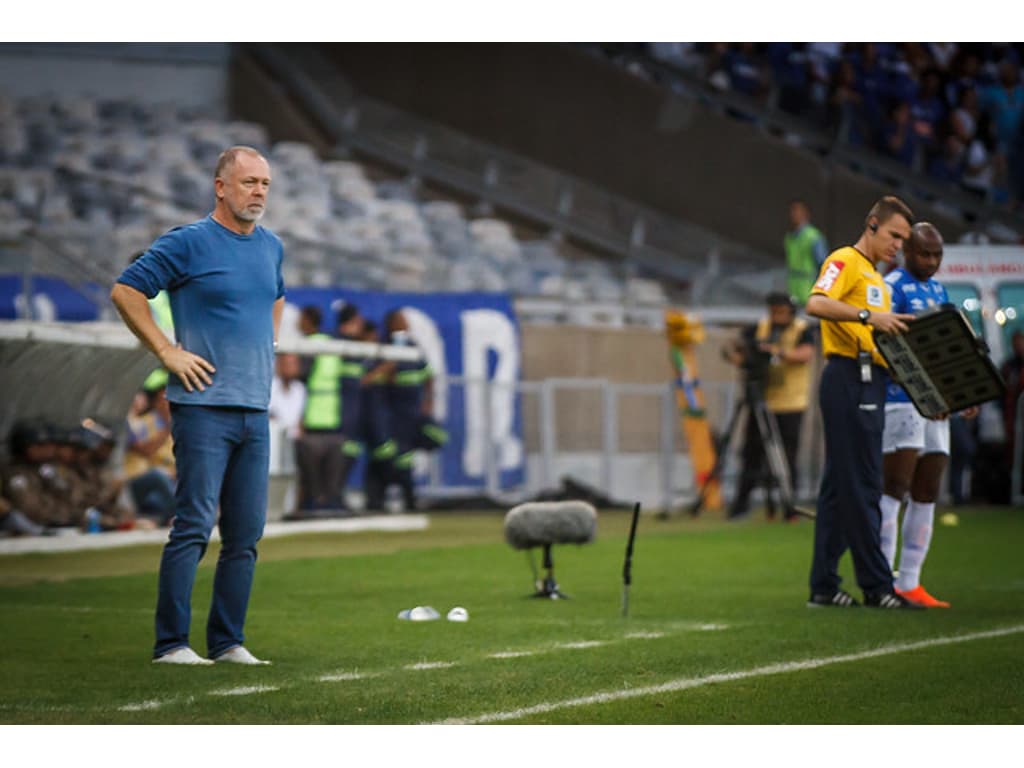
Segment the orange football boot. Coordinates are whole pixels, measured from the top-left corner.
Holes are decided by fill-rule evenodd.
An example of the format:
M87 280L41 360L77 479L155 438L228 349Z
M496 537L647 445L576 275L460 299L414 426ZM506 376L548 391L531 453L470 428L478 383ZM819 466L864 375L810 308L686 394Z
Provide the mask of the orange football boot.
M927 608L950 608L950 603L936 599L927 592L921 584L913 589L905 591L895 589L896 592L908 600L912 601Z

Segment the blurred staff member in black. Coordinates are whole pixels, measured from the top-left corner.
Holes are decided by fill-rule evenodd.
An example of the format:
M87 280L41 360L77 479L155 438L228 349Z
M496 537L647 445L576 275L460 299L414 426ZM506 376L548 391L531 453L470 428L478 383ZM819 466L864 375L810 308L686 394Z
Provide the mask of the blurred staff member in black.
M786 293L774 292L767 296L768 314L755 325L744 329L740 340L726 348L723 356L743 370L747 397L763 400L768 412L775 420L789 472L791 487L795 490L797 483L796 463L802 419L809 402L810 363L814 355L814 337L808 321L797 317L795 301ZM747 408L744 428L745 440L742 455L743 464L736 494L730 507L729 517L736 520L749 514L749 497L754 488L765 479L766 447L755 420L752 408ZM775 508L769 495L768 518L774 518ZM786 521L799 519L791 510L785 510Z
M852 554L857 582L863 592L865 605L883 608L919 608L894 591L892 571L880 545L880 520L878 506L882 491L882 441L886 385L885 362L873 343L873 330L891 334L905 333L912 315L891 313L891 297L877 266L880 261L891 264L910 235L914 217L907 204L895 197L886 195L868 212L863 233L855 245L836 249L826 259L806 305L807 313L821 319L822 345L827 361L821 377L819 395L825 441L825 467L818 499L813 558L811 570L809 606L857 606L857 601L839 586L838 561L848 547Z

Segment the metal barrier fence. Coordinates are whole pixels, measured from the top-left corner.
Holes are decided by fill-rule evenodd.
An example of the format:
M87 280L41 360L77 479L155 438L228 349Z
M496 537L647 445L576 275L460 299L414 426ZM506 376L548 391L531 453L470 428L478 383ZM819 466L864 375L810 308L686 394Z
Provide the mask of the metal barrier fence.
M676 509L695 498L697 493L688 450L682 430L672 385L620 383L590 378L559 378L503 384L483 379L449 376L435 380L435 416L447 427L452 439L441 451L417 454L415 470L421 496L433 499L453 499L480 496L508 502L561 488L563 478L569 478L613 500L629 503L639 501L648 509ZM739 389L734 382L715 382L704 386L712 430L725 425ZM281 480L295 481L291 446L279 435L282 445L274 451L273 473ZM729 489L739 468L740 439L732 441L721 481ZM349 485L358 488L361 484L356 476ZM458 413L446 412L454 404Z

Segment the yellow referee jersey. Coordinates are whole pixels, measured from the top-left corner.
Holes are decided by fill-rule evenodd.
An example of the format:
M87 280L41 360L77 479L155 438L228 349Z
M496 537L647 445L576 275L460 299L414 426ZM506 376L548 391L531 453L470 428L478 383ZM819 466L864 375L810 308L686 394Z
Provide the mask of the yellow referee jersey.
M890 312L891 296L883 278L869 259L854 247L847 246L832 252L823 264L817 281L811 291L811 295L818 294L837 300L861 309L867 309L873 312ZM857 322L843 322L821 319L822 348L825 355L840 355L856 359L859 351L871 351L874 363L885 367L885 361L875 347L871 327Z

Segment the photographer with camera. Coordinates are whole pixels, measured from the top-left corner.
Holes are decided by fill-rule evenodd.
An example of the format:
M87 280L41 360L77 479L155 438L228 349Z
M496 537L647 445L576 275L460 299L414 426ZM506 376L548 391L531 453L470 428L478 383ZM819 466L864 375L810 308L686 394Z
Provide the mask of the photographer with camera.
M748 406L744 426L745 440L742 452L742 468L735 496L729 509L729 519L739 519L749 514L749 497L754 488L765 484L767 467L765 437L755 418L755 412L763 404L769 418L774 420L789 471L790 488L796 488L796 460L803 415L809 403L810 363L814 354L814 336L808 321L797 317L795 301L786 293L774 292L767 295L768 314L755 325L744 329L739 340L723 349L723 357L741 369L744 381L744 397ZM776 513L770 494L767 516L772 519ZM788 507L784 512L787 521L795 520L797 515Z

